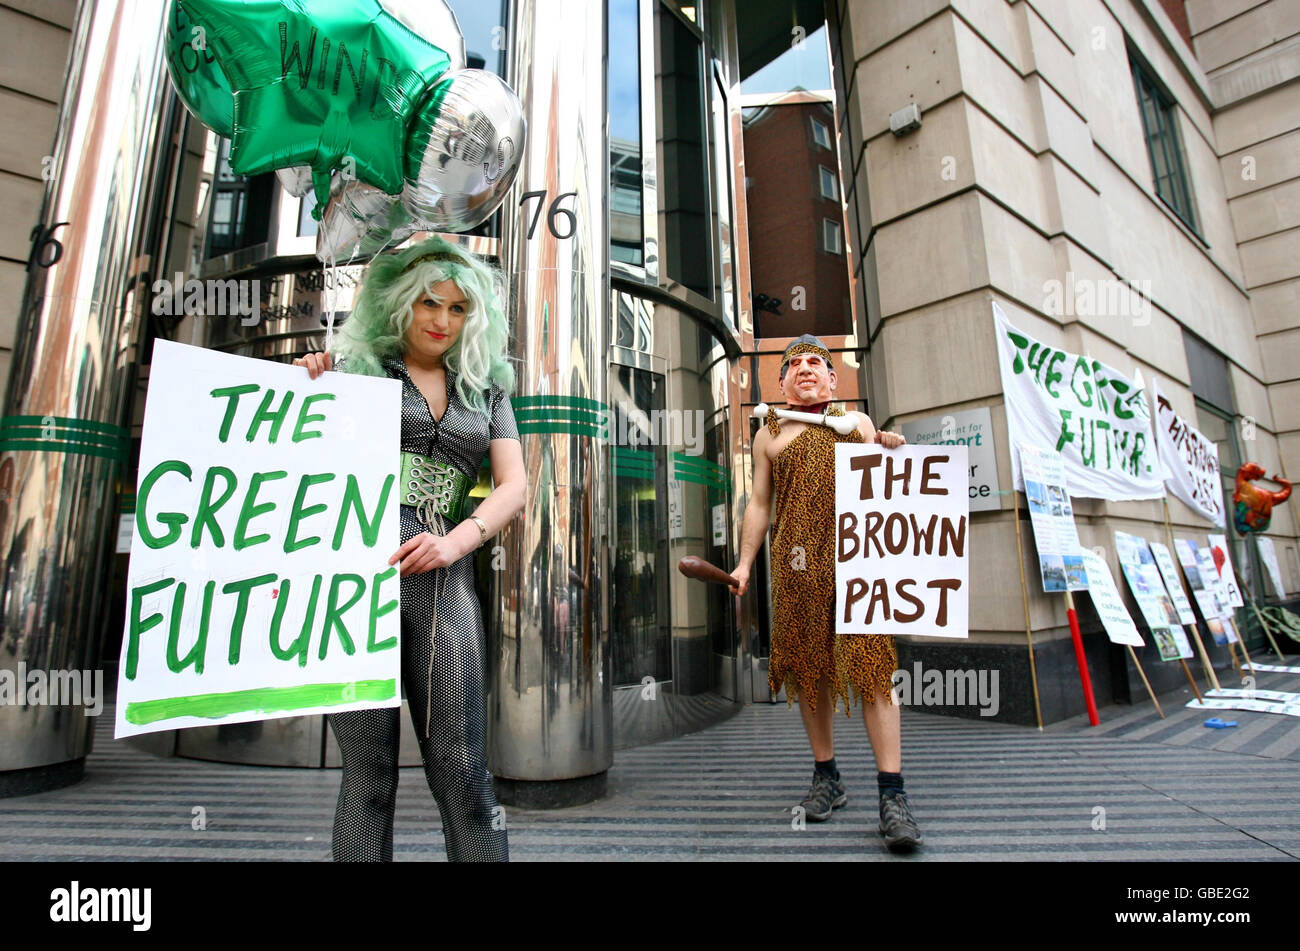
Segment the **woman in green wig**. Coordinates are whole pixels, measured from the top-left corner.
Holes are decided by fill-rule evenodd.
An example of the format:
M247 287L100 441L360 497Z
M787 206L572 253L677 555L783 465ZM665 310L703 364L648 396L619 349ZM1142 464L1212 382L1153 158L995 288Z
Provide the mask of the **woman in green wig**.
M524 507L526 475L510 398L515 374L505 355L509 332L503 309L504 285L500 272L479 257L438 237L409 248L377 257L369 266L352 313L339 331L338 364L329 353L311 353L294 361L314 378L328 369L399 379L402 385L401 545L389 561L401 566L402 676L428 782L439 807L449 860L508 860L507 833L487 767L483 617L474 587L472 552L497 533ZM328 717L342 751L343 776L335 817L332 855L339 861L391 861L399 742L399 709L348 711ZM471 515L466 501L484 459L489 460L495 488Z

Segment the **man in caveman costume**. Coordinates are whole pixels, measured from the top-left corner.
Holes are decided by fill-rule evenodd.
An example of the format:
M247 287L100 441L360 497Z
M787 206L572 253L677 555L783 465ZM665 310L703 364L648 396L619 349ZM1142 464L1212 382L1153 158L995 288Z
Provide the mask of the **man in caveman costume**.
M744 516L739 562L732 574L736 594L745 594L755 556L766 535L773 506L776 510L770 556L773 610L769 684L774 697L783 685L790 703L798 698L801 715L816 760L812 785L801 805L807 820L824 821L848 799L835 763L833 739L833 718L840 700L849 716L853 694L862 704L865 723L876 761L880 808L879 831L891 851L908 853L923 842L910 809L901 773L900 710L891 700L891 679L897 663L891 636L835 635L835 508L834 463L836 442L879 443L889 450L905 443L901 434L877 431L868 416L854 412L859 427L842 437L827 426L779 419L772 410L753 441L754 488ZM838 383L829 351L817 337L804 333L785 350L781 370L781 388L789 410L841 416L842 410L827 408Z

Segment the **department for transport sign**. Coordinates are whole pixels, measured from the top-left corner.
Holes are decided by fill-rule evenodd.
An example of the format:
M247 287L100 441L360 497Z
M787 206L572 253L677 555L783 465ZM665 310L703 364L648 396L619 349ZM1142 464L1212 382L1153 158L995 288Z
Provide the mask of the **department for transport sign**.
M399 544L400 384L394 380L327 373L313 380L301 369L158 340L155 344L144 423L119 672L115 737L162 730L400 704L400 625L398 568L386 563Z

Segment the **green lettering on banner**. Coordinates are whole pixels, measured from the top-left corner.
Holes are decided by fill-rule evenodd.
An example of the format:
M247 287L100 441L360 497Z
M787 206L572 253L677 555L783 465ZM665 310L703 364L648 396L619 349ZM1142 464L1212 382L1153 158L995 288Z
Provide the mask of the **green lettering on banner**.
M1056 451L1060 452L1062 448L1067 442L1076 441L1073 433L1069 431L1069 421L1072 415L1071 411L1063 409L1059 411L1061 419L1061 429L1056 446Z
M344 497L332 544L333 550L338 551L341 547L349 512L355 508L364 544L368 548L374 547L377 541L383 515L386 509L388 497L396 477L390 473L385 479L372 519L367 520L361 498L359 486L354 474L348 474Z
M275 503L267 503L258 506L255 502L259 488L265 482L287 477L287 470L275 471L254 473L237 522L233 545L236 551L267 541L271 538L270 533L255 536L249 540L245 536L248 522L253 518L274 510Z
M1013 372L1018 375L1025 371L1025 363L1021 356L1020 352L1027 348L1029 344L1028 338L1013 331L1008 331L1008 336L1016 349L1013 361Z
M1093 392L1091 383L1086 379L1090 375L1086 359L1081 356L1076 359L1071 377L1070 388L1082 406L1089 407L1093 405L1092 396ZM1085 379L1083 383L1084 393L1080 394L1076 380L1077 381L1080 369L1084 372Z
M329 482L336 477L332 472L310 475L304 474L301 478L291 511L284 547L285 553L291 553L300 549L314 545L321 541L321 536L311 536L302 540L297 540L297 529L301 520L324 511L328 508L328 504L322 503L303 508L302 504L309 488L313 485Z
M277 576L273 573L263 575L226 584L221 590L226 594L238 592L238 598L231 628L228 657L229 665L234 666L238 664L240 657L243 627L247 613L251 590L255 587L277 581Z
M172 472L181 473L187 481L192 480L192 471L185 462L178 460L167 460L154 467L142 480L137 494L136 523L137 532L146 545L153 549L160 549L172 544L180 537L182 527L188 519L183 513L160 513L157 520L168 527L166 535L160 537L153 534L147 523L147 503L154 485L162 475Z
M226 397L229 401L218 434L219 441L225 443L237 411L237 406L240 396L258 391L260 387L256 384L251 383L211 390L210 395L215 398Z
M304 432L303 427L308 423L318 421L324 421L326 418L324 414L307 415L313 401L328 400L335 400L335 395L331 393L315 393L305 398L301 407L298 419L292 435L292 442L298 443L307 439L320 437L324 435L319 431Z
M325 661L331 630L338 628L340 642L344 652L350 656L355 654L355 646L341 618L343 614L356 604L364 594L366 585L360 575L349 573L341 573L333 576L330 586L319 651L319 659ZM356 591L342 607L338 606L338 594L341 583L346 580L356 584Z
M1064 362L1066 355L1064 351L1056 351L1052 356L1047 368L1044 387L1049 395L1054 399L1059 399L1060 395L1059 391L1053 388L1053 384L1062 380L1064 376L1059 372L1053 370L1058 363Z
M392 636L379 643L375 640L378 619L399 607L398 599L391 599L382 606L378 605L380 585L385 581L397 574L397 566L391 566L386 570L374 576L371 589L371 596L367 648L367 653L374 653L394 647L397 643L397 638Z
M395 679L383 679L285 687L260 688L224 693L215 693L149 700L129 703L124 713L127 722L137 725L144 725L182 717L218 718L240 713L260 713L264 714L343 704L346 696L351 700L369 702L385 701L398 696Z
M219 525L213 516L233 495L237 488L238 480L234 472L223 466L212 466L205 477L201 496L192 529L191 547L197 548L201 541L203 527L207 525L214 545L218 548L224 546L224 536ZM220 498L214 502L211 497L216 475L221 475L226 481L226 487Z
M287 649L280 646L280 632L283 618L289 598L291 586L290 579L283 579L272 621L270 633L270 647L275 657L280 660L289 660L297 655L299 667L306 667L310 635L323 579L322 575L316 574L313 579L312 588L299 635Z
M178 651L184 594L187 586L184 582L179 582L174 600L166 656L167 667L174 673L179 673L193 664L196 675L202 675L205 667L206 648L209 630L211 609L216 581L207 581L204 587L202 607L200 617L200 627L197 639L183 659L179 658Z
M175 578L166 578L132 588L130 621L128 627L128 639L125 672L127 680L134 680L138 669L139 645L140 636L163 622L163 616L157 612L142 621L139 616L144 598L159 591L175 583Z
M246 440L251 443L255 440L257 432L262 423L269 422L270 426L269 443L276 444L280 429L283 424L294 396L293 391L287 391L278 409L271 410L270 406L275 394L275 390L268 388L259 407L250 423L246 436Z

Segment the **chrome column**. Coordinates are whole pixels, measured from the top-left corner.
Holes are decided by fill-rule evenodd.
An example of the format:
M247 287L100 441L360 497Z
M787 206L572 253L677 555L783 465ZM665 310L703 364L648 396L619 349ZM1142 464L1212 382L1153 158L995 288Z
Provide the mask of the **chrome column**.
M167 247L178 148L175 133L182 118L162 63L166 0L83 0L78 9L54 148L33 263L29 266L0 431L0 544L5 555L0 636L0 679L31 671L84 671L96 667L101 629L120 632L121 619L105 619L107 571L117 510L115 491L129 461L129 412L141 319L148 313L155 248ZM91 746L93 721L63 693L64 705L0 705L0 795L76 781Z
M591 0L519 0L506 36L511 52L507 79L522 101L529 130L517 186L503 206L501 257L511 288L519 378L514 401L530 483L524 512L495 543L502 545L489 604L489 654L494 669L489 703L490 763L503 802L539 806L573 804L600 796L613 756L607 620L607 444L595 434L607 396L607 147L605 122L604 3Z

